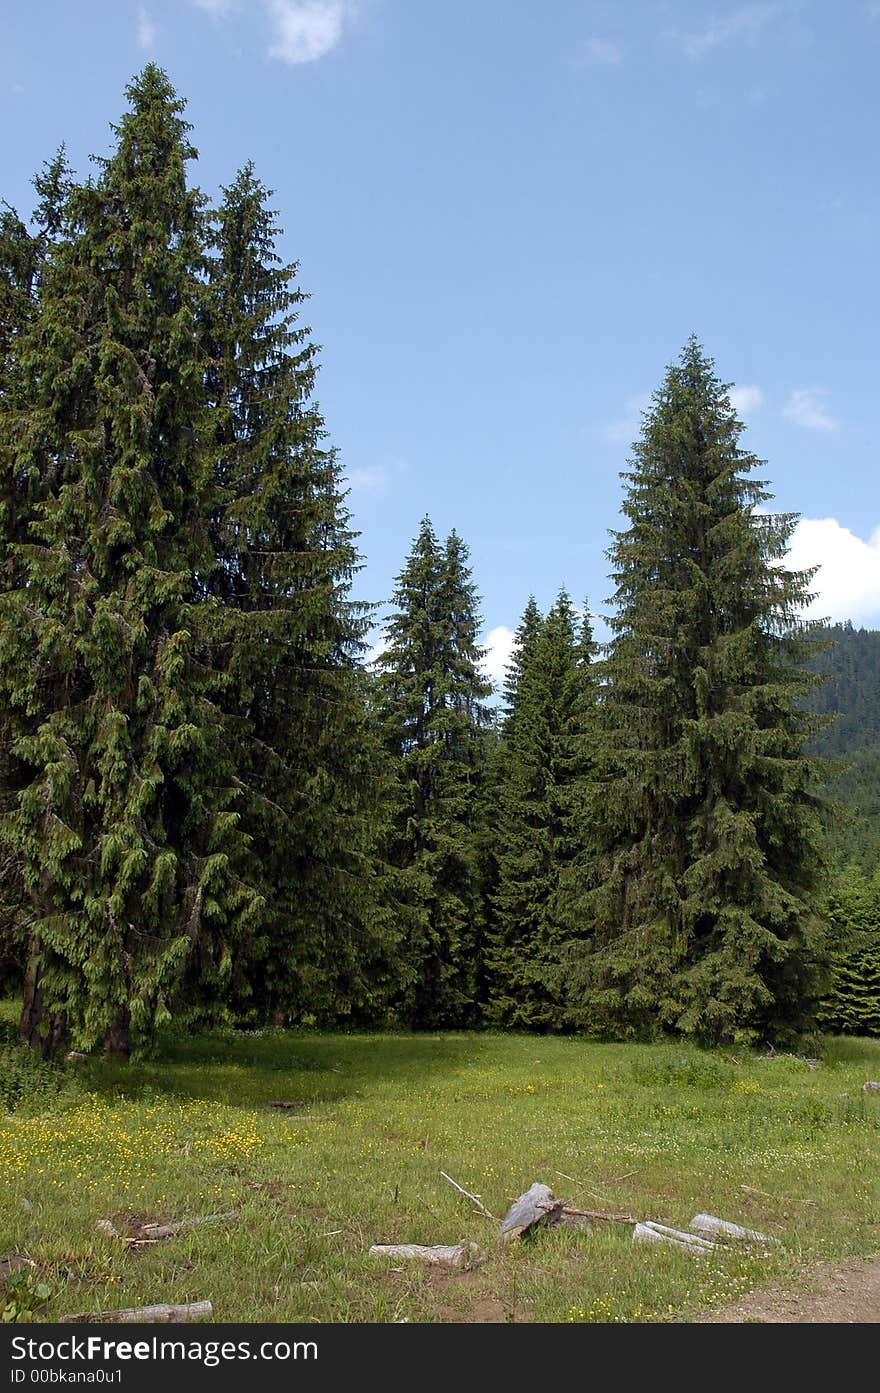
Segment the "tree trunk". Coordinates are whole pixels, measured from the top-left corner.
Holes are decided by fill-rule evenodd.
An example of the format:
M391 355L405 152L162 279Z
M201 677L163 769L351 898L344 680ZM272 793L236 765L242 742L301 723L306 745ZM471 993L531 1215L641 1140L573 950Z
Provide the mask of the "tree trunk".
M130 1010L126 1004L119 1008L116 1018L108 1029L105 1039L102 1054L104 1058L128 1059L130 1054Z
M18 1041L41 1053L46 1053L46 1043L39 1032L42 1016L42 993L39 980L41 962L36 935L31 935L29 939L23 989L23 1005L19 1020Z
M42 958L37 934L32 933L29 939L23 989L23 1003L18 1026L18 1040L45 1057L65 1045L67 1038L66 1022L62 1014L46 1017L41 980Z

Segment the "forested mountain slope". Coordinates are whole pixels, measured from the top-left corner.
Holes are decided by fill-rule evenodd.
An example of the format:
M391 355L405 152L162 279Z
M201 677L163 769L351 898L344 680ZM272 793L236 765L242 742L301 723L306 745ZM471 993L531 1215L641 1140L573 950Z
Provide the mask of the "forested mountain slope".
M831 820L828 830L833 853L840 862L855 860L868 872L880 864L880 632L854 627L850 622L831 626L826 633L833 644L813 660L815 668L828 678L813 694L809 705L819 713L838 715L813 745L817 753L844 760L847 766L828 789L833 799L842 804L850 816Z

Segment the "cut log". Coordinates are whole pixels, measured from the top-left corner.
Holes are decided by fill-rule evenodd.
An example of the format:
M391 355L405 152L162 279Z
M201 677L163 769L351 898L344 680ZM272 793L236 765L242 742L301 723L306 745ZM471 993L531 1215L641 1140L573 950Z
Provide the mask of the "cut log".
M514 1201L500 1224L499 1241L506 1244L517 1239L525 1232L542 1223L553 1225L558 1223L565 1201L555 1198L549 1186L536 1182L528 1190Z
M633 1232L633 1243L665 1243L687 1251L694 1255L704 1256L717 1250L718 1245L693 1233L678 1230L651 1220L636 1223Z
M206 1300L179 1305L165 1304L101 1312L83 1313L59 1317L59 1323L182 1323L199 1321L211 1318L213 1311L212 1303Z
M430 1265L450 1268L466 1272L479 1265L484 1259L484 1255L475 1243L455 1245L427 1245L410 1244L372 1245L369 1250L370 1255L425 1262Z
M741 1226L708 1214L701 1214L694 1215L689 1224L689 1229L703 1235L724 1241L743 1243L760 1243L781 1246L779 1239Z

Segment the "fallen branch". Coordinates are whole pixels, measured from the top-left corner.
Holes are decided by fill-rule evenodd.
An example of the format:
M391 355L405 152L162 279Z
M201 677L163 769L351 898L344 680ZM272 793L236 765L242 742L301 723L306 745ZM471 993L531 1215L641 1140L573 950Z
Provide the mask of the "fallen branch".
M804 1205L812 1207L816 1207L817 1202L807 1199L800 1199L788 1196L778 1196L749 1185L741 1184L740 1188L744 1193L770 1199L779 1202L789 1204Z
M601 1222L618 1223L633 1225L637 1222L634 1216L627 1213L615 1213L577 1208L564 1202L562 1210L563 1223L567 1214L577 1218L581 1217Z
M821 1061L820 1059L790 1052L777 1052L771 1045L767 1052L763 1055L758 1057L765 1059L792 1059L804 1064L811 1069L817 1069L821 1067Z
M237 1210L228 1212L203 1216L198 1216L167 1224L143 1224L129 1240L135 1242L143 1240L152 1241L172 1236L185 1229L216 1222L236 1222L240 1216Z
M575 1184L586 1193L600 1200L604 1198L604 1196L592 1190L582 1181L565 1173L555 1171L554 1173L561 1178L568 1180Z
M83 1313L59 1317L59 1323L177 1323L194 1322L211 1318L213 1311L212 1303L206 1300L180 1305L165 1304L109 1311Z
M441 1170L439 1174L458 1191L473 1202L476 1206L479 1212L489 1219L494 1223L498 1222L497 1218L484 1206L479 1196L467 1191L462 1187L447 1174Z
M215 1222L236 1222L239 1216L238 1211L229 1211L224 1213L204 1216L197 1216L179 1221L164 1224L152 1223L141 1224L131 1233L120 1232L109 1219L101 1219L96 1222L96 1229L110 1238L124 1241L130 1246L136 1247L151 1244L189 1228Z
M430 1265L447 1267L462 1271L469 1271L483 1261L485 1256L475 1243L454 1245L427 1245L409 1244L372 1245L369 1250L370 1255L409 1260L423 1261Z

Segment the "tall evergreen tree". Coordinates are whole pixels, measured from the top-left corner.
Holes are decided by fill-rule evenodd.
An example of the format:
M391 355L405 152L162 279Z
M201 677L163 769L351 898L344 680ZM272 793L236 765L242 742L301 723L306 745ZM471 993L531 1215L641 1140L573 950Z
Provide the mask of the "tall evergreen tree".
M127 90L130 106L116 130L116 147L95 181L71 195L69 235L56 248L42 277L38 314L21 339L21 364L31 386L19 409L15 468L39 479L39 498L26 540L14 548L22 583L2 596L0 674L15 723L13 753L30 775L1 831L20 863L31 903L32 936L22 1027L23 1038L43 1045L68 1033L79 1045L127 1053L130 1038L150 1039L194 945L212 922L244 920L255 911L256 897L236 873L245 850L220 745L221 726L195 618L214 562L203 522L209 478L204 437L206 358L197 330L203 313L202 197L187 185L186 166L193 156L182 106L162 70L150 64Z
M592 635L588 616L581 627L568 595L563 589L543 622L535 624L537 612L531 601L520 626L508 690L511 703L505 725L498 816L498 880L493 913L489 1019L523 1028L560 1029L566 1022L562 945L571 937L565 912L566 873L576 858L584 854L588 827L583 817L583 785L590 773L590 732L593 724Z
M859 1035L880 1036L880 868L870 878L852 863L836 878L828 899L831 947L830 979L818 1013L819 1022L825 1030Z
M0 213L0 424L0 593L10 590L15 580L12 548L24 532L27 507L22 507L21 482L15 475L11 434L4 427L12 417L17 375L17 345L30 317L37 256L36 241L14 210L5 205ZM24 891L17 859L10 848L0 848L0 989L16 986L24 951ZM5 704L0 696L0 817L14 808L19 775L11 752L12 726Z
M279 233L267 192L248 164L226 191L215 221L209 326L212 355L209 402L213 431L213 489L209 529L215 561L207 586L223 607L208 609L223 680L223 705L241 803L242 822L251 840L251 863L265 901L258 939L245 947L217 941L201 957L197 970L209 999L230 988L242 1005L255 978L254 1006L279 1017L331 1020L376 1010L390 966L388 910L383 911L374 846L382 786L379 753L367 723L363 672L356 660L364 647L365 610L350 599L351 580L359 560L344 501L336 452L325 445L326 427L314 398L317 350L299 316L306 297L296 284L297 266L282 264L275 249Z
M54 245L66 232L66 211L73 186L63 147L32 181L38 197L29 228L9 205L3 205L0 215L0 595L20 588L24 574L17 547L27 540L40 490L40 479L35 468L22 465L18 436L23 422L27 423L27 402L31 383L22 361L21 345L36 313L42 274ZM20 861L12 847L0 845L0 986L19 991L26 953L27 933L27 902ZM0 684L0 817L14 811L21 788L29 781L27 771L12 751L16 723Z
M499 811L502 805L513 716L519 684L534 641L540 632L542 618L534 596L530 596L513 640L512 648L501 688L501 703L495 712L486 736L486 750L475 816L475 827L482 906L481 919L484 926L484 950L481 956L477 996L483 1020L494 1024L502 1018L492 1005L498 989L495 960L497 953L497 935L495 901L499 885L499 859L503 850L499 835Z
M590 898L594 930L590 955L580 954L582 1023L593 1029L644 1034L662 1026L714 1041L767 1037L798 1027L808 1018L820 945L815 893L819 860L815 762L803 756L803 742L813 725L798 703L812 680L802 666L815 646L811 626L801 619L811 573L789 571L783 564L795 517L757 511L770 495L750 474L759 461L739 446L740 427L727 394L695 339L691 339L656 394L635 449L623 506L629 527L615 534L611 554L616 582L614 636L604 674L602 706L609 744L600 805L605 841L600 885Z
M428 517L424 519L393 596L395 610L386 629L387 644L377 685L377 703L385 747L397 765L397 786L388 851L389 862L402 872L402 892L411 909L410 930L401 951L408 983L401 996L400 1013L409 1024L420 1028L462 1024L474 1020L480 944L480 901L474 822L487 720L485 700L492 690L479 668L477 599L464 542L453 532L444 545L439 544Z
M503 690L504 705L502 709L501 732L505 742L509 743L514 731L520 690L525 672L533 655L535 646L542 630L543 618L532 594L528 600L519 624L515 632L510 659L506 669Z

